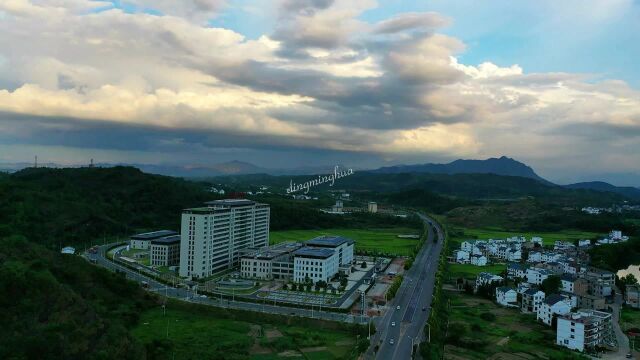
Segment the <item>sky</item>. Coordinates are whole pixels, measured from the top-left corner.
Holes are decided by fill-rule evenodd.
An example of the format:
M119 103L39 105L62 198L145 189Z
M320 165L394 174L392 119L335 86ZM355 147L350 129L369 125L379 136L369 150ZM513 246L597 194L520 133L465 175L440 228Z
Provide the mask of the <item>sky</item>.
M42 162L77 164L95 162L200 165L239 160L274 168L341 164L359 168L508 156L531 165L542 177L561 183L600 179L619 185L640 186L640 26L640 0L571 0L557 1L457 0L453 1L357 0L140 0L118 1L55 0L7 0L0 2L0 163L31 161L36 154Z

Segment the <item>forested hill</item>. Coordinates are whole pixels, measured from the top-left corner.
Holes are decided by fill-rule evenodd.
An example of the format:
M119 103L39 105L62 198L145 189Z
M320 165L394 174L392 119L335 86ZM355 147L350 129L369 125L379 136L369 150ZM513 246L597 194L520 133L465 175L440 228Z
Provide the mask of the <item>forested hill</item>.
M34 242L54 248L67 244L82 245L86 242L107 236L119 235L125 236L136 231L164 228L178 230L181 209L199 205L216 197L205 191L203 185L175 178L146 174L137 169L128 167L109 168L83 168L67 169L31 168L0 178L0 236L21 235Z

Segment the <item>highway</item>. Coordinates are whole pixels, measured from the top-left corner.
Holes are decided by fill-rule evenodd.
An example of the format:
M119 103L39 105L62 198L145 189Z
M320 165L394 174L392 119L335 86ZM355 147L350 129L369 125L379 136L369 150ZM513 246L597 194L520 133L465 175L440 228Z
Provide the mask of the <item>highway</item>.
M390 306L390 310L386 312L382 318L376 319L375 324L377 332L371 339L371 346L365 355L367 359L412 359L413 345L416 345L430 334L424 334L424 328L429 315L438 263L444 240L444 234L437 224L426 216L418 214L428 225L429 233L426 243L418 254L411 269L405 272L403 282ZM375 345L379 345L378 351L374 354ZM438 241L433 243L434 236L438 236ZM389 343L393 338L393 344Z

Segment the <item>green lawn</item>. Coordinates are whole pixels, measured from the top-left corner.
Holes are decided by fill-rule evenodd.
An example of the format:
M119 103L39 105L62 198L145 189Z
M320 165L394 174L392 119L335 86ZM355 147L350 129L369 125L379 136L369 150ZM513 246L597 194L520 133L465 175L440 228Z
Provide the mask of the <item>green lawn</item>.
M275 244L287 241L295 241L299 242L308 240L321 235L338 235L353 239L356 242L355 247L356 251L360 250L375 251L382 253L401 255L409 255L418 242L418 239L406 239L398 238L397 235L402 234L421 234L422 229L400 228L385 228L381 229L335 229L313 230L300 230L274 231L270 233L270 243Z
M506 264L490 264L486 266L477 266L469 264L449 264L449 269L448 273L452 280L459 277L470 278L474 278L481 272L488 272L494 274L499 274L506 269Z
M640 310L627 307L625 307L622 309L620 321L621 329L624 331L631 328L640 328ZM634 342L635 348L636 350L640 351L640 338L636 338Z
M302 350L308 359L350 359L354 357L355 335L348 333L311 327L303 327L267 324L262 321L246 321L223 318L212 313L204 313L200 311L191 311L183 307L174 310L170 303L165 317L161 307L143 312L137 326L132 331L133 335L146 345L155 349L155 353L149 358L164 359L187 359L284 359L283 352L296 353L300 356Z
M446 292L451 300L451 307L449 321L449 334L445 351L445 359L477 359L500 358L504 359L521 358L564 359L581 359L580 355L562 347L555 345L555 332L550 328L537 323L534 315L523 315L516 309L508 309L499 307L492 302L482 298L462 293ZM511 356L506 354L515 354Z
M460 243L465 240L470 239L479 239L483 240L492 239L502 239L513 236L524 236L528 239L534 236L543 237L543 245L553 245L555 241L560 240L573 242L574 240L587 239L596 239L604 234L574 230L566 230L555 232L534 232L506 231L505 229L495 228L489 228L475 229L454 227L452 240L457 243Z

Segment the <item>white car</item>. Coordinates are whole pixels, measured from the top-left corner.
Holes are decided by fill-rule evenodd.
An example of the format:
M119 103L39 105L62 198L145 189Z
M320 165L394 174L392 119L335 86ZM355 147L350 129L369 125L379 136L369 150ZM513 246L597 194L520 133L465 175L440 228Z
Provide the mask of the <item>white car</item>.
M394 340L392 337L389 341L389 344L392 345L394 344Z
M400 305L398 305L397 307L396 305L396 310L400 310Z
M395 327L396 325L395 321L394 323L393 321L391 324L392 327Z

